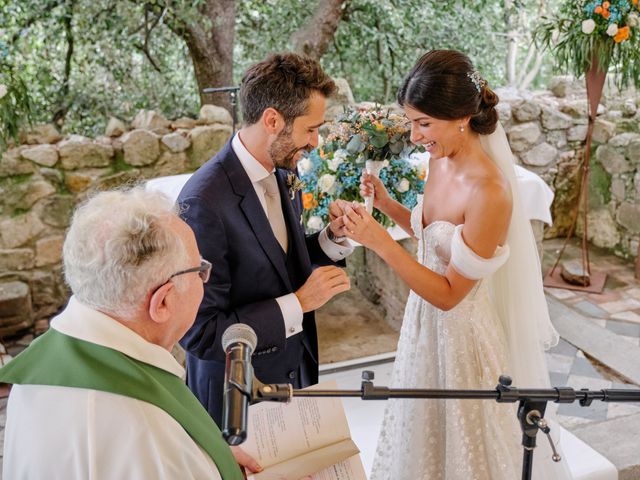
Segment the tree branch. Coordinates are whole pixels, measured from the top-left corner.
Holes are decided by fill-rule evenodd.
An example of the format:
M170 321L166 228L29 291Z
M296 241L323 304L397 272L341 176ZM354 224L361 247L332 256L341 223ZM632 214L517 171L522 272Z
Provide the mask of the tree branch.
M70 87L70 80L74 47L74 40L72 20L73 20L74 8L76 0L66 0L66 11L63 20L63 24L65 32L65 37L67 44L67 49L65 57L65 62L64 75L60 91L60 95L58 103L58 107L54 113L52 119L54 123L62 123L67 114L72 102L68 99Z
M318 4L314 13L302 26L302 27L292 34L289 41L294 52L307 55L317 60L323 56L332 40L344 13L347 0L319 0Z
M149 49L149 42L151 34L153 30L162 20L167 12L166 6L158 16L157 14L150 26L149 23L149 15L152 13L150 9L145 6L145 15L144 26L145 32L144 41L142 45L138 44L134 44L135 48L143 52L153 67L157 72L161 73L161 70L157 63L153 58Z

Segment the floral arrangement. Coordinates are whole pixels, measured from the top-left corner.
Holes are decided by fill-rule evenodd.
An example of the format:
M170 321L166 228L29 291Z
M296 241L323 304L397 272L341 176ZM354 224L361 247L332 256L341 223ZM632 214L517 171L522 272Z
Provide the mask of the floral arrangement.
M568 71L579 77L589 70L593 61L597 61L602 70L606 72L611 65L616 73L616 83L620 86L627 86L631 80L636 86L640 86L640 0L566 0L554 16L545 17L535 33L536 40L553 51L559 67L563 70Z
M416 195L422 192L426 169L425 165L420 166L408 160L410 155L420 148L410 143L410 128L405 118L400 115L376 109L362 109L346 112L325 128L326 140L298 163L298 170L305 185L302 194L304 210L303 220L308 232L318 231L329 223L328 206L331 201L339 198L350 201L364 201L359 193L360 177L367 160L384 161L385 165L380 174L380 178L393 198L410 208L416 204ZM374 217L385 226L390 226L392 221L375 209Z

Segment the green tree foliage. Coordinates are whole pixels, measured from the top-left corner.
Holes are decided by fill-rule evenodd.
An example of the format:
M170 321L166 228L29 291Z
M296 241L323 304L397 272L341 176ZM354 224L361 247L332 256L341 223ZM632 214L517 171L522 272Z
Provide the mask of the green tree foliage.
M191 64L185 45L161 22L147 40L153 64L142 51L145 42L144 19L144 7L137 2L98 0L2 0L3 4L0 10L0 42L4 42L11 53L7 60L13 71L20 72L32 99L34 122L57 121L65 131L84 132L94 134L102 132L109 115L131 119L139 108L153 108L173 117L197 111L198 97ZM66 21L71 25L70 37L65 29ZM70 43L74 47L68 61Z
M110 115L130 120L140 108L155 109L172 118L196 113L201 105L189 50L175 25L178 18L181 23L197 22L202 28L216 28L215 20L203 19L199 9L210 0L0 0L0 45L6 45L5 70L19 73L30 95L34 122L56 121L64 132L101 134ZM331 45L321 61L330 74L348 79L358 101L367 100L385 103L393 100L399 83L419 56L431 48L454 48L466 52L493 86L504 85L506 42L502 0L460 0L449 2L430 0L346 0L344 13ZM244 69L270 52L289 49L291 37L314 12L318 1L288 0L245 0L235 2L236 16L233 68L234 81L238 82Z
M502 3L498 1L469 1L444 2L433 0L352 0L346 3L346 10L331 47L322 59L322 63L332 75L347 78L357 99L386 103L393 100L399 83L422 53L434 48L453 48L467 53L475 62L477 67L493 85L503 84L505 45ZM289 39L313 9L315 2L250 0L243 2L238 11L236 49L237 65L244 66L262 57L270 51L287 49Z

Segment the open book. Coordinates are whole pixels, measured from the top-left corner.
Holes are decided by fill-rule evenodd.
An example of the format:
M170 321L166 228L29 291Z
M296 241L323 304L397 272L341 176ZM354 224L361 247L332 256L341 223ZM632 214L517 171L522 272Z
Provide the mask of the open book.
M348 424L340 398L294 397L291 403L263 402L249 407L248 437L241 447L255 458L264 469L261 473L249 475L248 480L296 480L305 476L311 476L313 480L367 480L359 454L359 450L351 438ZM328 382L309 388L331 389L336 387L335 382Z

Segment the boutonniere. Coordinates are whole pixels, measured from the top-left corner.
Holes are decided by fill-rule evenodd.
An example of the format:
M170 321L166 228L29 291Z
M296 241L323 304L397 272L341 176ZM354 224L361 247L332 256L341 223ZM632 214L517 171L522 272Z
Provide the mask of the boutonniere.
M290 196L291 200L294 200L296 193L304 188L305 184L303 181L301 181L295 173L289 173L286 181Z

